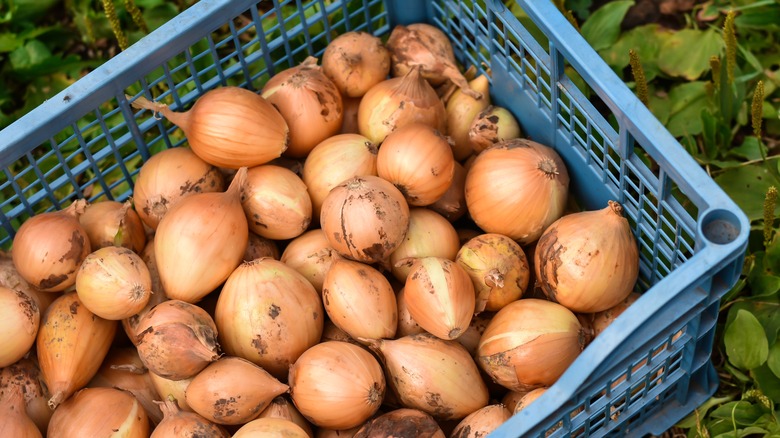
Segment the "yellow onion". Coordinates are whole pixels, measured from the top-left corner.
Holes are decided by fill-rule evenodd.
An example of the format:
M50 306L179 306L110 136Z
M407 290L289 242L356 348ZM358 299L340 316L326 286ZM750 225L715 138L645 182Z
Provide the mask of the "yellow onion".
M320 142L340 131L343 119L343 107L341 95L336 85L328 77L317 64L317 58L309 57L299 65L279 72L269 79L260 94L280 112L290 129L288 148L284 155L291 157L304 157Z
M220 332L220 341L227 354L244 358L260 366L278 379L283 380L287 375L289 366L305 351L320 340L323 328L324 313L320 296L304 276L282 262L266 258L243 263L231 274L220 292L215 309L215 320Z
M479 343L477 354L478 363L490 376L494 381L511 390L520 391L552 385L577 357L584 347L584 341L581 325L573 313L559 304L539 299L526 298L512 302L497 312L486 328Z
M80 437L106 437L149 438L150 429L148 417L138 401L128 392L119 389L98 387L82 389L56 409L52 416L48 429L47 438Z
M339 341L352 343L361 347L364 344L361 344L353 338L346 332L333 323L328 317L324 323L323 332L320 342L331 341Z
M548 298L563 305L573 311L591 313L603 311L615 306L627 298L632 291L637 280L639 269L638 247L628 221L622 216L623 209L617 202L609 201L608 206L600 210L579 212L565 215L547 228L537 244L534 262L536 278Z
M78 272L76 280L76 290L80 300L85 307L93 313L102 318L112 320L120 320L136 314L146 306L150 298L151 290L151 277L148 269L139 255L127 248L115 246L105 246L91 253L86 257Z
M467 273L473 282L476 295L476 312L489 311L498 311L507 304L521 298L528 286L530 275L530 268L525 254L521 246L507 236L493 233L487 233L471 239L459 249L456 261Z
M354 339L363 338L375 339L395 337L397 325L397 309L395 293L389 282L382 273L368 265L342 258L334 261L325 277L322 292L324 307L331 321Z
M0 352L0 368L13 364L25 356L35 342L39 327L41 318L40 310L35 300L23 292L0 286L0 333L3 333L4 340Z
M492 145L508 140L521 137L521 129L515 117L506 108L490 105L477 114L470 123L467 131L471 146L474 153L478 154Z
M162 421L162 414L154 401L160 398L152 382L151 375L144 366L135 348L131 347L111 348L98 371L88 384L88 387L104 387L115 388L130 392L138 400L153 425Z
M492 312L483 312L473 316L470 325L463 334L456 339L456 341L463 345L472 357L476 357L478 346L485 329L494 315Z
M478 226L489 233L503 234L522 244L530 243L538 239L547 227L563 215L567 199L569 179L567 170L559 155L551 148L526 139L513 139L495 145L479 154L467 174L465 186L465 196L469 213Z
M315 438L353 438L356 432L360 429L362 425L360 425L353 428L345 429L331 429L319 427L316 431Z
M400 76L417 67L422 69L422 75L434 85L438 85L450 79L465 93L476 99L482 97L479 92L471 89L465 78L459 71L456 63L452 46L446 34L436 27L425 23L415 23L408 25L399 25L395 26L387 42L387 47L391 54L393 76Z
M241 205L240 194L247 172L247 168L240 168L226 192L219 193L199 193L186 197L172 207L159 224L154 240L156 261L162 283L168 298L194 303L201 299L225 281L232 271L241 263L248 241L248 229L247 218Z
M147 226L156 230L160 220L177 201L185 197L196 193L215 192L220 192L224 190L225 184L224 179L217 167L205 162L188 147L178 147L164 150L152 156L141 166L134 186L133 199L138 215Z
M393 437L440 438L445 438L446 436L439 426L435 419L426 413L417 409L403 408L399 408L376 417L368 421L352 436L356 438Z
M358 134L359 132L358 116L359 108L362 97L353 98L342 96L343 108L343 118L340 134Z
M460 419L487 405L489 396L488 391L475 362L463 346L454 341L446 341L426 333L389 340L370 340L369 345L382 358L390 387L404 407L418 409L440 420Z
M47 406L46 386L42 379L40 370L33 355L29 358L24 358L11 365L0 369L0 399L10 396L13 391L19 391L23 399L23 405L17 409L16 403L11 403L0 401L0 406L13 407L15 413L21 413L23 407L26 416L34 422L41 434L45 434L53 411ZM3 429L2 423L0 420L0 437L23 436L15 434Z
M248 220L249 230L265 238L281 240L294 238L303 233L309 226L312 216L312 203L305 184L296 174L285 168L272 165L263 165L249 169L242 189L241 203Z
M294 438L307 438L310 436L302 428L292 421L280 418L258 418L247 423L240 427L232 436L234 438L250 438L271 437Z
M87 205L85 200L79 199L63 210L38 214L24 221L14 237L12 256L14 265L22 278L35 288L49 292L64 291L75 283L77 270L91 250L89 238L86 232L77 219L84 211Z
M286 150L289 137L289 130L285 119L275 107L261 95L243 88L232 86L223 86L208 91L200 96L189 110L182 112L174 112L165 104L150 101L140 95L130 104L134 107L149 110L160 114L179 127L184 133L193 152L206 162L215 166L234 169L260 165L280 156ZM126 95L128 100L133 98Z
M37 338L36 345L40 369L45 383L51 396L48 402L49 408L54 409L76 391L82 388L93 378L110 349L117 327L117 322L97 317L83 305L74 291L63 295L53 302L42 319Z
M208 365L219 357L219 345L217 341L217 327L207 312L199 307L179 300L167 300L157 305L142 317L137 326L136 345L140 357L144 365L153 373L172 380L186 379L194 376Z
M0 286L19 291L24 293L33 299L38 306L40 314L43 315L50 304L62 294L51 292L45 292L38 289L29 284L19 273L13 263L11 254L0 250Z
M260 258L267 257L278 260L280 257L279 249L275 241L261 236L255 233L250 231L248 237L248 245L243 257L243 261L249 261Z
M230 438L229 434L224 428L209 421L196 413L181 410L175 397L169 396L163 400L156 402L163 415L163 419L157 425L152 432L150 438L167 438L171 437L184 438Z
M360 31L350 31L341 34L332 40L327 46L322 56L322 72L331 79L342 95L349 97L361 97L374 85L386 79L390 71L390 54L383 44L381 39L369 33Z
M173 380L162 377L150 372L149 375L153 385L162 400L168 399L172 397L176 400L179 408L183 411L194 412L192 408L186 403L186 390L194 377L192 378L180 380Z
M465 197L465 183L467 171L457 160L454 164L454 171L452 180L446 192L432 204L427 207L440 214L452 223L461 218L467 211L467 207Z
M506 408L509 412L513 413L515 412L515 408L522 398L529 392L533 391L533 389L529 390L516 391L510 390L502 397L501 402Z
M397 129L412 123L423 123L442 133L446 133L446 112L444 104L439 98L436 92L431 86L421 75L418 68L412 68L405 76L388 79L373 86L362 98L358 110L358 121L359 133L375 144L381 143L387 135Z
M377 412L384 398L386 381L381 366L372 354L360 347L350 343L335 341L327 341L316 345L305 351L289 369L290 395L296 407L313 425L334 429L346 429L360 425Z
M159 277L156 272L156 267L154 267L153 250L148 253L152 258L148 260L146 250L143 257L146 265L149 270L152 277L152 291L146 304L142 309L135 314L121 320L122 328L130 341L135 345L138 324L143 316L147 314L154 306L169 299L161 288L156 290L154 284L159 281Z
M89 237L92 251L107 246L118 246L128 248L137 253L142 251L146 243L146 236L143 223L137 213L132 208L132 202L129 200L122 203L116 201L107 200L91 204L86 209L83 214L79 216L79 221Z
M593 330L592 337L595 337L602 333L611 323L641 297L641 294L636 292L632 292L622 301L616 305L608 309L589 315L587 319L592 330Z
M365 175L348 179L332 189L323 202L320 221L322 229L329 243L340 255L358 261L369 263L385 260L402 242L409 225L409 207L402 193L389 182L376 176Z
M405 282L411 268L406 264L398 264L401 260L412 257L436 256L454 261L460 247L459 240L455 229L452 224L439 214L431 210L417 207L410 209L410 214L408 230L402 242L394 252L390 254L390 263L393 275L400 281Z
M530 391L521 397L514 409L513 413L517 413L528 407L531 403L537 399L547 391L546 386L541 388L537 388Z
M482 95L477 99L461 90L456 90L447 102L446 108L447 114L447 132L454 144L452 149L455 160L459 161L463 160L473 153L473 148L471 140L469 136L469 129L474 118L480 114L491 102L489 94L489 80L486 74L482 74L469 82L469 87Z
M398 128L387 136L379 149L377 157L377 175L395 185L404 195L410 206L425 206L431 204L445 194L451 184L454 174L454 160L451 148L447 140L441 134L425 124L413 123Z
M0 391L0 436L18 438L41 438L42 434L35 422L27 415L25 408L25 402L21 386L15 385L8 382L1 382Z
M411 269L405 283L405 298L410 315L426 331L442 339L449 340L456 339L466 331L471 321L475 308L475 296L474 287L467 273L456 263L450 260L439 257L422 257L415 259L407 259L401 262L410 265Z
M257 417L275 397L288 391L288 386L280 382L266 371L253 363L242 358L226 356L209 365L194 377L186 390L187 403L194 411L208 420L217 424L232 425L243 424Z
M274 398L270 403L260 414L257 418L279 418L291 421L293 422L303 429L309 437L313 437L314 435L310 424L297 409L291 401L284 395L281 395Z
M293 268L301 274L314 286L317 291L321 293L324 280L326 274L334 260L340 257L336 251L331 247L322 229L314 229L306 232L290 241L283 251L280 260L288 266Z
M303 167L302 178L308 190L312 204L312 214L318 221L324 199L332 189L342 182L352 177L364 175L377 175L377 146L369 141L366 137L358 134L340 134L332 136L314 147L307 157Z
M406 300L405 288L402 288L396 295L397 306L398 310L398 324L395 336L400 337L422 333L426 332L414 319L409 312Z
M479 438L487 436L510 418L513 414L502 404L492 404L475 411L461 420L453 430L450 436L460 438Z

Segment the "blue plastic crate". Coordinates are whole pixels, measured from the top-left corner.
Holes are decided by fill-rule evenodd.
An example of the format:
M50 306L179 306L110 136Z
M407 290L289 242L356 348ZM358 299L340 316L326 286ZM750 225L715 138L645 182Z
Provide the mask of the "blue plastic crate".
M132 110L124 94L162 100L176 109L185 109L207 90L229 84L257 90L272 74L301 62L308 54L319 56L334 35L354 29L386 36L396 23L429 22L449 34L462 64L492 69L491 96L496 104L509 108L518 118L527 136L554 147L568 164L572 192L582 208L601 209L610 198L622 203L640 245L641 267L638 288L644 295L581 354L567 372L539 399L496 431L495 436L587 436L660 434L713 394L719 381L710 360L720 298L736 282L742 266L750 222L578 34L548 0L517 0L527 28L499 0L442 0L415 2L398 0L330 1L301 1L203 0L0 132L0 221L0 245L7 247L21 222L34 213L61 208L78 198L123 200L131 195L136 169L156 151L183 144L185 136L168 122ZM579 89L571 77L584 79L586 90Z

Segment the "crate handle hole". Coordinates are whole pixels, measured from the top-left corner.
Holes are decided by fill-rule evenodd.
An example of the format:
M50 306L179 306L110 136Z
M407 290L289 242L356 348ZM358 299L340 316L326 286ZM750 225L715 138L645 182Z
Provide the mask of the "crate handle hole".
M704 214L703 220L701 220L701 232L704 237L711 242L717 244L727 244L732 242L737 239L741 231L740 221L734 213L728 210L722 209L715 209L709 211Z

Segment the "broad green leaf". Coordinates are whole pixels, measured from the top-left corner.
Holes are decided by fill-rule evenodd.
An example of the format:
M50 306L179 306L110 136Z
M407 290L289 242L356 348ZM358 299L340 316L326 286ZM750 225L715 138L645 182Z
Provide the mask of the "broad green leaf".
M615 43L599 51L602 58L622 77L622 72L629 64L629 50L634 50L639 56L641 64L648 82L652 81L659 73L658 60L658 54L662 44L672 33L656 24L649 24L634 28L623 33Z
M763 217L763 206L765 194L770 186L780 187L780 182L761 164L743 166L725 171L721 174L715 177L715 180L724 190L738 205L745 213L751 221L759 219Z
M706 71L710 69L709 61L711 56L720 54L723 49L723 41L721 35L713 29L708 30L684 29L673 34L666 39L659 50L658 68L665 73L671 76L682 77L689 80L696 80Z
M667 95L662 97L651 92L649 97L649 101L648 106L650 110L653 114L662 124L667 125L671 112L671 102Z
M585 20L589 17L590 13L589 9L592 4L592 0L566 0L566 8L573 11L573 13L577 15L581 20Z
M735 26L739 29L757 29L773 31L780 30L780 4L775 4L764 7L745 10L738 14L734 22Z
M44 62L46 60L52 57L52 54L45 44L37 40L32 40L12 52L9 59L14 70L20 71L29 69Z
M770 347L769 351L769 355L767 359L767 365L776 377L780 377L780 343L775 343Z
M732 364L741 369L750 370L758 367L764 363L767 359L768 353L768 342L763 327L756 317L751 313L745 310L738 310L735 318L726 328L724 335L724 342L728 359Z
M674 87L669 93L670 107L670 117L665 126L674 137L682 137L688 135L697 135L701 133L703 128L702 113L708 107L706 88L706 83L702 81L684 83Z
M693 412L675 425L676 427L685 428L685 429L695 427L697 423L697 419L705 418L708 411L712 408L723 404L732 400L733 396L726 396L724 397L712 397L701 405ZM697 416L697 412L698 410L698 418Z
M752 292L752 297L761 297L773 295L780 291L780 277L766 274L756 276L754 280L749 282Z
M767 155L766 146L758 142L757 138L753 136L747 136L741 145L733 148L728 152L733 156L747 160L757 160Z
M710 416L714 418L719 418L732 420L738 425L753 425L764 413L762 408L760 407L745 401L733 401L720 406L711 412Z
M620 35L620 27L624 17L629 8L634 5L634 0L615 0L607 3L594 12L581 26L581 33L584 37L596 51L604 49L615 43Z
M0 33L0 53L12 52L18 48L23 44L23 39L19 38L17 34L13 33Z
M780 378L772 371L768 363L750 372L756 384L763 394L765 395L776 404L780 402Z
M726 323L727 327L734 319L738 310L748 311L758 319L764 329L765 335L769 344L773 344L777 341L780 330L780 303L777 296L771 297L763 297L759 299L748 300L736 302L732 305L728 313Z

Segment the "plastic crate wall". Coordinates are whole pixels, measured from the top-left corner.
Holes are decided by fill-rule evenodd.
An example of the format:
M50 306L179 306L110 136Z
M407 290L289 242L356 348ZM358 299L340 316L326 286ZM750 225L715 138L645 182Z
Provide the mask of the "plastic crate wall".
M588 347L572 366L546 394L495 432L497 436L591 436L660 434L712 394L718 382L710 359L720 296L738 279L748 231L748 221L548 1L518 0L525 26L498 0L439 0L427 2L381 1L276 1L271 2L202 0L188 10L0 133L0 195L1 243L6 247L22 220L35 212L62 208L77 198L123 200L130 196L137 168L154 152L186 142L180 130L147 112L131 110L124 93L162 101L179 110L188 108L204 91L227 84L258 90L273 73L298 63L310 54L318 57L335 34L354 29L386 36L394 24L424 21L440 26L451 38L461 63L491 68L492 101L513 111L527 136L556 148L569 168L572 192L583 209L603 208L610 198L622 203L641 249L639 290L644 296ZM570 78L580 78L588 85L581 90Z

